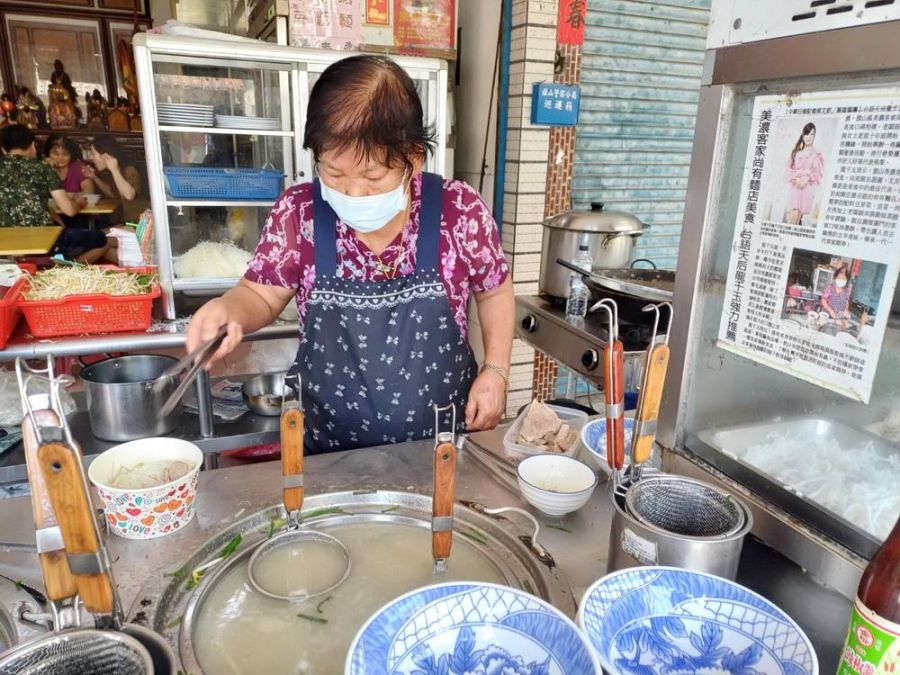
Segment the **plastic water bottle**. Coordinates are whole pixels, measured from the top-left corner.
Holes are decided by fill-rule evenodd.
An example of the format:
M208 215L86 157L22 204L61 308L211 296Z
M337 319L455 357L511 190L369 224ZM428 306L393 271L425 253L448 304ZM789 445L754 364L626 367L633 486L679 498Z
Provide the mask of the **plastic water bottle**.
M566 305L566 313L567 319L582 319L586 314L590 296L589 290L580 274L571 272L569 295ZM579 245L578 253L575 258L574 264L589 274L592 267L592 259L588 245Z

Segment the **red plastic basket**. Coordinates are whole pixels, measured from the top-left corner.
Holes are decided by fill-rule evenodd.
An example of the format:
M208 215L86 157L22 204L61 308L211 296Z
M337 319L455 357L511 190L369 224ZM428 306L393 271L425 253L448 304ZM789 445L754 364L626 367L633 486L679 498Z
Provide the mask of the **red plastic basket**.
M78 335L146 330L151 325L153 300L161 295L158 283L154 283L152 292L141 295L115 296L104 294L74 295L54 300L30 300L21 299L19 303L31 333L35 338L45 338ZM156 272L156 267L119 268L111 266L102 266L108 270L142 274Z
M19 305L19 301L26 279L23 277L17 280L7 291L0 300L0 349L4 349L10 336L20 320L22 313Z

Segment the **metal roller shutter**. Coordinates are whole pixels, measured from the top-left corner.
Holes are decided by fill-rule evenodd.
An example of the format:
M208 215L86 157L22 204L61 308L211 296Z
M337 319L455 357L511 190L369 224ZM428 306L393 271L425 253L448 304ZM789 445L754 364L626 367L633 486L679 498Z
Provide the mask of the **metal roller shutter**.
M603 201L607 209L629 211L651 225L649 232L640 238L636 256L650 258L661 267L674 268L676 264L709 13L710 0L673 0L653 2L638 0L589 0L586 33L582 56L582 101L576 141L573 186L573 208L589 208L590 201Z

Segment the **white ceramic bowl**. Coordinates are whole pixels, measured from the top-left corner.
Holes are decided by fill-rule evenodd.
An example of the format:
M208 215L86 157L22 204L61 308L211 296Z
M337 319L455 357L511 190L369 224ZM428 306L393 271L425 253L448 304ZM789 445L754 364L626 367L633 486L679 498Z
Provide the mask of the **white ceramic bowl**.
M202 452L195 444L176 438L157 437L136 440L114 446L97 457L89 466L88 475L102 499L109 530L115 534L130 539L149 539L159 537L181 529L194 517L199 471L204 458ZM131 467L139 463L162 460L187 462L192 468L189 473L178 479L157 487L142 489L123 489L114 487L109 484L121 467Z
M78 199L82 198L86 199L89 206L93 206L97 204L102 196L98 193L92 193L79 192L75 193L68 193L71 199Z
M525 500L546 515L561 516L577 510L588 501L598 482L597 477L593 470L581 461L565 455L552 453L531 456L521 461L517 468L517 479L520 492Z

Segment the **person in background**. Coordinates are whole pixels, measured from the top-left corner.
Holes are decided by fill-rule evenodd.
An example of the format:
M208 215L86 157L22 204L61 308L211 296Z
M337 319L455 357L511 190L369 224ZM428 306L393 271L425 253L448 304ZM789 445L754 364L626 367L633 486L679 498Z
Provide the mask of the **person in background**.
M99 192L108 198L121 200L122 210L113 215L112 222L137 222L148 205L148 201L142 193L142 177L136 167L127 163L124 151L114 138L107 136L98 136L92 141L90 163L86 168L86 177L92 180ZM102 176L97 173L107 171L109 175Z
M835 272L831 281L824 290L821 299L821 305L823 310L828 313L832 320L839 321L845 326L847 321L850 317L850 302L852 287L849 282L849 273L847 265L842 265Z
M0 226L7 227L15 226L26 227L52 226L54 222L48 206L48 199L52 198L59 210L67 216L76 216L86 203L82 200L74 201L68 196L58 175L49 165L37 158L34 133L23 125L10 125L0 130L0 148L2 152L0 159ZM57 241L56 250L67 259L87 263L99 260L109 253L115 253L115 243L108 241L105 233L66 228Z
M95 193L95 187L92 179L85 177L85 163L80 159L82 154L76 143L70 138L62 134L50 134L45 142L43 150L43 156L59 177L67 193Z

